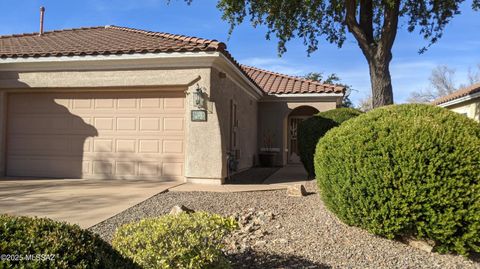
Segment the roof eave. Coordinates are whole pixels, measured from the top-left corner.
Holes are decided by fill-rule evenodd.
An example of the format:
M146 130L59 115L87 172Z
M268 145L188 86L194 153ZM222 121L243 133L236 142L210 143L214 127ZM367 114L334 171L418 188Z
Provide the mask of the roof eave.
M476 93L466 95L466 96L461 97L441 103L437 104L434 105L438 106L443 107L448 107L474 99L480 97L480 92L474 92Z
M159 61L164 66L198 67L211 65L215 58L218 58L220 52L210 51L207 52L204 51L200 52L148 53L98 55L75 56L47 57L10 58L0 59L0 71L21 71L54 70L74 68L81 70L92 70L109 68L122 69L159 67Z

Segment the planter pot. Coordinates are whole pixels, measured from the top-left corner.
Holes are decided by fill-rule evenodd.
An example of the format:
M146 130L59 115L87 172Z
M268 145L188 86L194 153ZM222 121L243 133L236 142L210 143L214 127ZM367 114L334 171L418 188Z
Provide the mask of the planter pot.
M275 152L262 152L260 153L259 154L259 161L261 166L266 167L274 167L276 162L277 153Z

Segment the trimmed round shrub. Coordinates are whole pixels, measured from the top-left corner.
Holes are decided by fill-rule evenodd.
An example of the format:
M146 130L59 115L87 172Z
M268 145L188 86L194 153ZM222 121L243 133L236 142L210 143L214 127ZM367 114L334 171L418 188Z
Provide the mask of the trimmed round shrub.
M315 155L315 163L316 175L321 196L327 207L343 221L348 224L364 228L371 232L391 239L410 236L435 242L435 250L441 252L456 252L464 255L480 251L480 125L473 120L442 108L428 105L408 104L379 108L348 121L327 133L318 143Z
M213 214L209 214L205 212L196 212L191 214L185 213L181 213L177 215L167 215L157 218L149 218L141 220L139 222L127 224L117 229L112 242L113 246L121 253L146 268L229 268L230 264L223 254L222 250L223 246L223 237L235 229L237 225L233 218L226 218Z
M306 170L311 177L315 176L314 165L314 155L316 146L320 138L324 136L326 132L335 127L338 126L348 119L355 117L361 114L362 112L356 109L350 108L339 108L319 113L301 122L298 128L298 147L301 160Z
M140 268L130 260L125 258L97 235L89 231L81 229L79 226L55 221L45 218L39 218L21 217L5 215L0 215L0 253L3 257L0 261L0 268Z

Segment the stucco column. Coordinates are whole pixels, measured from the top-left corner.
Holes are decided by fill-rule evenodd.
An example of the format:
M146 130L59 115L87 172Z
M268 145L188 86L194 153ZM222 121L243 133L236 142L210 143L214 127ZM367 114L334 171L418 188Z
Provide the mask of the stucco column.
M202 109L195 106L193 102L193 94L199 86L204 91L207 97L211 96L210 69L203 69L200 75L201 79L188 87L186 99L187 106L186 113L186 152L185 175L187 182L214 184L221 184L224 177L223 172L223 166L226 162L223 159L219 120L216 105L215 103L211 102L207 105L207 121L203 122L195 122L191 120L191 111Z

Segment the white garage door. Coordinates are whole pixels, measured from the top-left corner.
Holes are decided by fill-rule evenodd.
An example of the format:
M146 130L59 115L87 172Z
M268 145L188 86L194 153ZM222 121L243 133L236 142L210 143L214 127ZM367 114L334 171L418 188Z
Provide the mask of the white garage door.
M75 93L15 93L9 95L7 141L7 176L67 178L106 179L141 179L184 180L184 159L185 101L184 92L109 92L95 93L91 92Z

